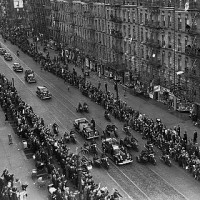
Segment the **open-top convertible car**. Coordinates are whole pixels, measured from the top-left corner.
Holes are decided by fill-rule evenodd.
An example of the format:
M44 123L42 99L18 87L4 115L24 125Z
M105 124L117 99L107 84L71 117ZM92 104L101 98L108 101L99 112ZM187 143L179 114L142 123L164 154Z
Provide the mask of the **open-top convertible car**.
M25 71L25 77L24 75L25 81L27 81L29 83L36 83L35 75L33 71L29 69Z
M38 86L37 89L36 93L39 98L43 100L46 99L51 99L52 97L52 95L51 94L45 86Z
M4 59L7 61L12 61L13 59L10 53L5 53L4 55Z
M81 134L82 134L84 138L88 140L98 138L99 136L99 132L96 130L94 130L89 122L86 118L78 118L80 119L76 119L74 122L74 126L77 131Z
M105 153L114 161L116 165L122 165L127 164L133 162L132 157L127 151L127 150L120 146L116 139L114 138L107 138L102 140L102 148Z
M13 66L13 70L16 72L23 72L23 67L18 63L14 63Z

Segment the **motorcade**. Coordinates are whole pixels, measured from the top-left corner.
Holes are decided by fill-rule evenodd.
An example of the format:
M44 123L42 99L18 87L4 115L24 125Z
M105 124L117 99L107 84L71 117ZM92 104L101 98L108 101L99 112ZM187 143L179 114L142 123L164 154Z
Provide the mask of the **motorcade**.
M23 67L18 63L14 63L13 66L13 71L18 72L23 72Z
M3 48L0 48L0 55L4 55L7 51Z
M48 90L46 86L38 86L37 89L36 93L39 98L43 100L46 99L51 99L52 97L52 95Z
M92 139L99 138L99 134L100 135L98 131L98 130L95 129L95 131L92 127L92 126L86 118L78 118L80 119L76 119L74 122L74 126L77 132L79 132L84 138L88 140Z
M36 81L34 71L33 71L29 69L27 70L25 70L25 74L24 78L26 82L31 83L36 83Z
M128 164L133 162L132 156L126 150L126 149L119 145L119 144L115 138L105 138L107 139L102 139L102 148L106 155L112 159L116 165L121 165Z
M4 59L7 61L12 61L13 59L10 53L5 53L4 55Z

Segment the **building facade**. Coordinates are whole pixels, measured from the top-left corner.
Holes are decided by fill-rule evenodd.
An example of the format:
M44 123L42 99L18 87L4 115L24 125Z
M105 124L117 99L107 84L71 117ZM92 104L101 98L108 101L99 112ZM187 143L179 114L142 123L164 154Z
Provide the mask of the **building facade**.
M141 83L144 87L153 90L155 86L159 86L163 90L173 94L179 98L185 98L194 102L200 102L200 73L199 69L200 57L199 49L200 27L200 2L197 0L98 0L94 1L84 0L79 1L67 0L54 0L52 10L53 16L49 27L54 38L69 48L74 50L79 57L86 57L85 64L91 68L105 74L123 75L123 81L136 81ZM42 16L39 18L44 21L45 17Z

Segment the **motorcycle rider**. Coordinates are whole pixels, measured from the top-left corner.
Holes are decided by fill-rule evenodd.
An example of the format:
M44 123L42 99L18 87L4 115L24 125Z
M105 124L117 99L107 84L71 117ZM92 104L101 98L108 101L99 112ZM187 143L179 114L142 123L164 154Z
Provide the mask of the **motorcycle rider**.
M110 116L108 110L105 110L104 115L104 116L106 119L110 119Z
M100 159L97 154L94 154L93 161L95 163L100 164Z
M19 50L17 50L17 53L16 53L19 58Z
M88 150L88 152L90 147L88 142L86 141L85 140L83 147L87 150Z
M78 111L81 111L82 109L82 105L79 101L78 107Z
M92 118L91 120L92 128L95 132L95 120Z
M83 108L86 109L88 108L88 106L86 102L83 103Z

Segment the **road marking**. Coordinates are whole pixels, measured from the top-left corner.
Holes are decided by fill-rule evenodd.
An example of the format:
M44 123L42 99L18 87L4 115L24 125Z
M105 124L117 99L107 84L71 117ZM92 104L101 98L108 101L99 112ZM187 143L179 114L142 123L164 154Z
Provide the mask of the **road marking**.
M164 178L162 176L152 169L149 169L156 174L158 176L165 182L170 186L179 194L185 198L187 200L189 200L185 195L180 192L173 186Z
M107 171L107 174L118 186L128 197L130 199L132 199L132 197L123 189L121 185L119 185L119 184ZM123 197L122 196L122 198L123 198Z

